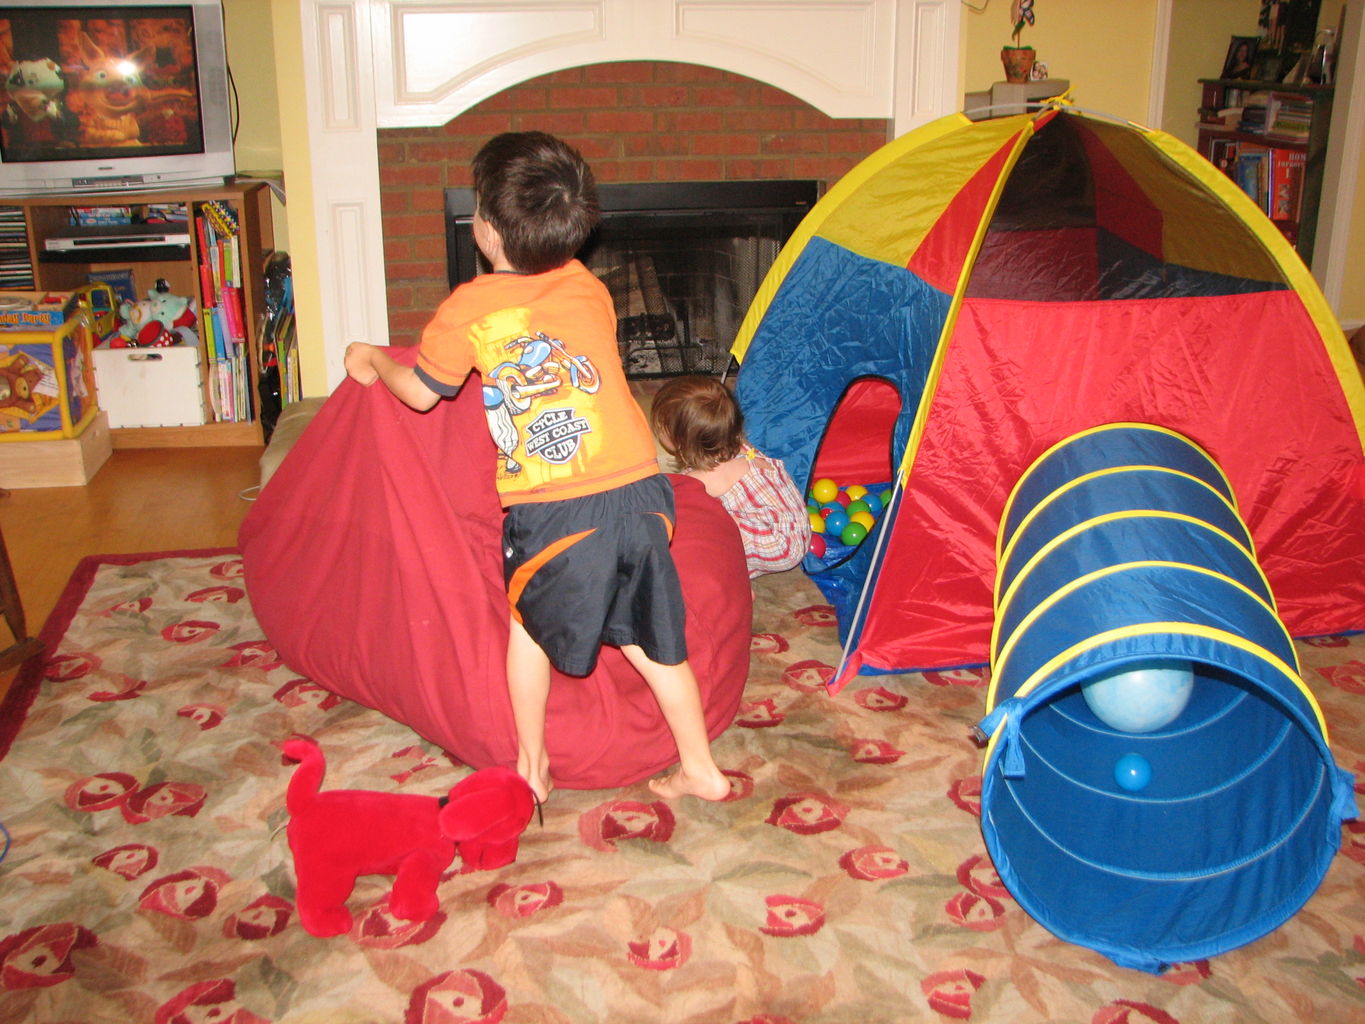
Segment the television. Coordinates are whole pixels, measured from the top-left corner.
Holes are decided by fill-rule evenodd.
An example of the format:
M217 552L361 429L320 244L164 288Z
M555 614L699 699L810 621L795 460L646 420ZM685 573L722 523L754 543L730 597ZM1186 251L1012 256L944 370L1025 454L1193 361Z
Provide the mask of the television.
M219 185L235 173L228 67L221 0L115 0L33 0L7 4L0 0L0 97L0 196L140 190Z

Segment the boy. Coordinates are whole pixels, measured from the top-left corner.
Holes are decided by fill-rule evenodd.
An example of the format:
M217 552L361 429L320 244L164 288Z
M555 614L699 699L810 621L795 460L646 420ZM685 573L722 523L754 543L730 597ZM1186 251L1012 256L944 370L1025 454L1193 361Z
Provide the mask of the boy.
M602 642L617 646L650 686L679 751L679 769L649 786L664 798L692 795L719 801L730 793L729 783L712 758L698 685L686 657L683 602L669 548L674 512L672 487L658 471L653 440L642 412L629 392L617 350L614 305L605 287L574 257L600 217L593 175L579 154L560 140L540 132L499 134L483 147L472 162L476 200L472 234L493 271L460 286L443 302L423 333L415 368L399 364L382 348L355 342L345 352L346 373L365 386L380 379L396 397L419 412L458 392L472 368L481 371L490 428L500 451L497 487L507 513L503 535L504 570L511 606L507 675L518 745L517 769L541 801L553 788L544 732L552 663L568 675L590 673Z

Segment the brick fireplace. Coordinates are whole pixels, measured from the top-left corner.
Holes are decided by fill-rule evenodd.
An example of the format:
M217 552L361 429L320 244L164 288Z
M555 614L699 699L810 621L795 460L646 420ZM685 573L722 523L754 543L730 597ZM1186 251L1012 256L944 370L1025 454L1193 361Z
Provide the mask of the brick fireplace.
M441 213L443 188L468 183L468 161L481 141L503 129L533 126L567 137L583 150L603 182L810 178L830 183L888 139L957 109L960 14L958 0L497 0L300 0L309 179L308 212L317 242L316 267L295 267L301 296L315 287L321 321L300 342L319 359L328 389L344 378L343 351L353 339L382 343L412 341L434 305L446 294Z
M379 132L379 161L390 342L396 344L414 343L435 307L448 293L442 196L445 187L470 186L469 161L489 136L508 130L546 130L565 138L584 153L601 184L815 179L828 187L887 140L888 121L874 118L833 118L775 87L719 69L669 62L617 62L555 72L512 87L438 128L384 129Z

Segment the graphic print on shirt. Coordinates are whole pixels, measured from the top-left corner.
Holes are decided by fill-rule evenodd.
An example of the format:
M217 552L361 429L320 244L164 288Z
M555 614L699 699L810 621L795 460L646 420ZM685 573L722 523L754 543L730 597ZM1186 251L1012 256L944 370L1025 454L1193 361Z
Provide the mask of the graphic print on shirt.
M499 350L486 374L483 390L485 412L499 455L499 477L519 476L525 467L516 454L520 447L523 457L562 466L575 458L586 435L594 429L593 423L565 401L569 387L590 395L599 390L600 377L588 357L571 353L563 341L531 328L527 310L519 309L484 319L479 325L485 352L489 341L496 339Z

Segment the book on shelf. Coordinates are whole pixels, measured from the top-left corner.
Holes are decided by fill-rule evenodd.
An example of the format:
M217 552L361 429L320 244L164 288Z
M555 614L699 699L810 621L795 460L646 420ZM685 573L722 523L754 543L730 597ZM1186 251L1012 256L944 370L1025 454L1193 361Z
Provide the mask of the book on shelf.
M1308 97L1298 94L1272 92L1267 103L1266 113L1265 136L1276 140L1306 143L1309 139L1314 105Z
M241 258L239 221L236 210L229 204L218 200L208 200L194 205L194 229L198 247L198 267L206 347L212 366L209 378L215 411L220 419L241 422L251 420L252 411L248 384L251 374L243 290L245 282Z
M1268 157L1268 147L1243 142L1238 149L1235 165L1234 179L1243 192L1250 198L1264 211L1268 211L1267 163Z
M1296 225L1301 218L1303 183L1306 166L1306 155L1303 151L1283 148L1270 148L1268 191L1269 195L1269 216L1284 229L1284 222L1291 222Z

